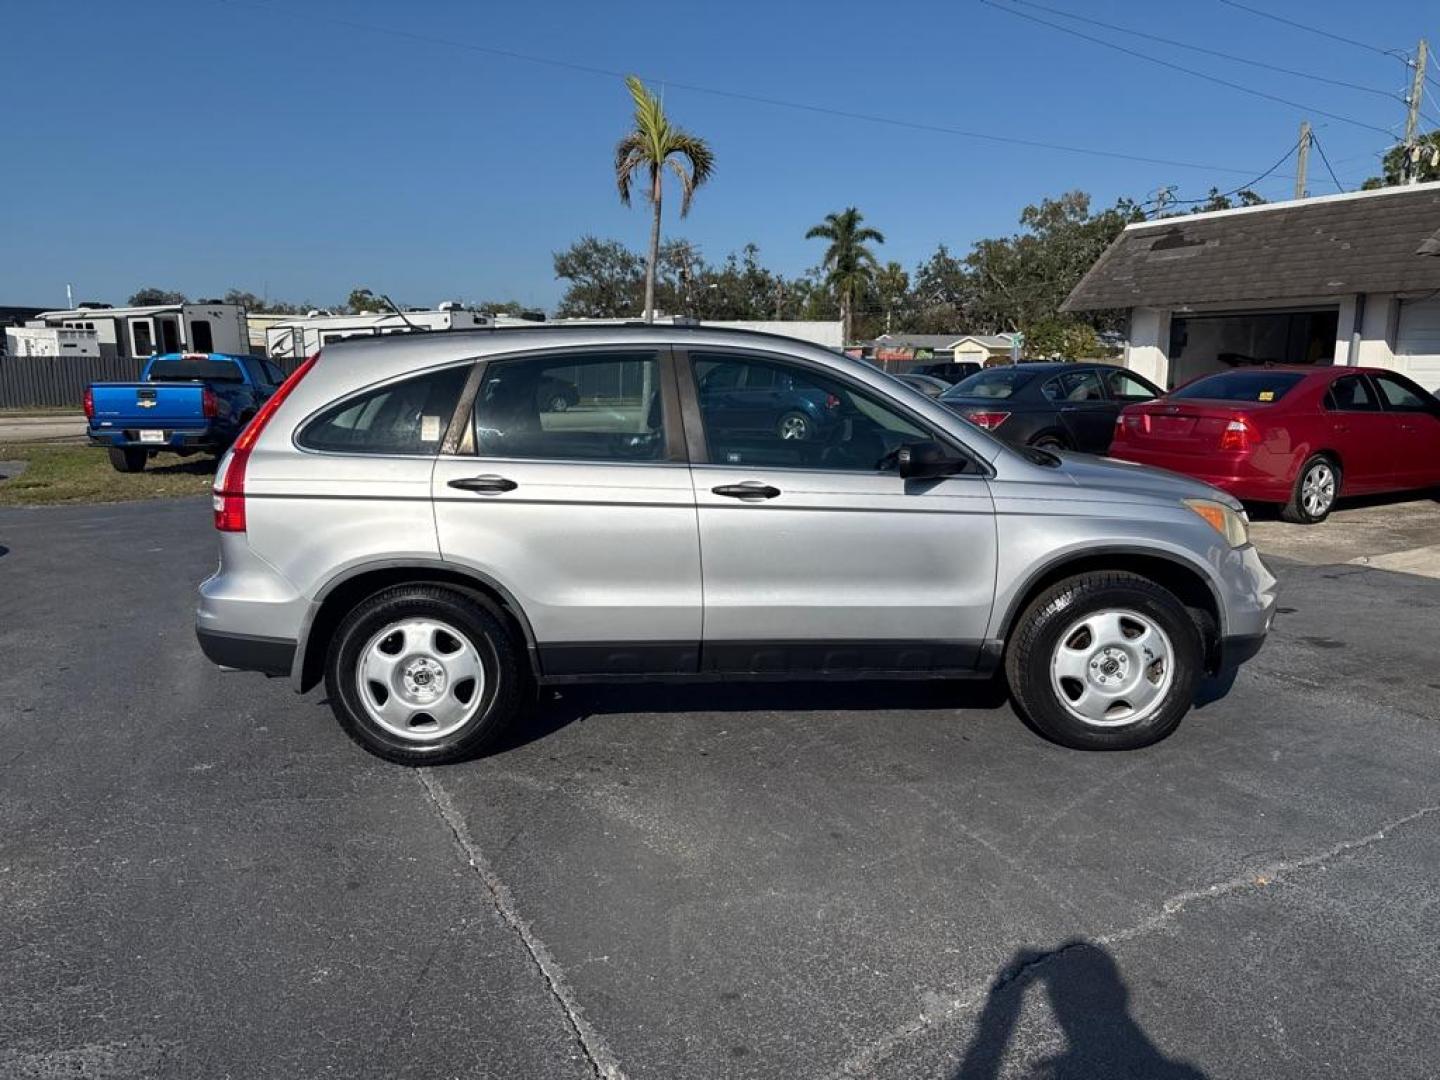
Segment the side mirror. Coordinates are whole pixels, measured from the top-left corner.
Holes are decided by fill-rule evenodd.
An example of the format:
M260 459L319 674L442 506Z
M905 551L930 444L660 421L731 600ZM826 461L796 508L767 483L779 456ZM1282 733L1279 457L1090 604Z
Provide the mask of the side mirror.
M966 462L937 441L921 441L902 445L896 452L896 465L898 474L905 479L917 479L936 478L958 474L964 470Z

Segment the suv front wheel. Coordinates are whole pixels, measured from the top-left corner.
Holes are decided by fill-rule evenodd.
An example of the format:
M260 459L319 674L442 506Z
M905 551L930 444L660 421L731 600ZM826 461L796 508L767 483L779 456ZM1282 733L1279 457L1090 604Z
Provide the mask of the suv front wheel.
M521 651L506 623L478 599L447 587L417 584L392 587L367 598L344 618L332 639L326 663L326 687L333 711L345 731L359 744L382 758L405 765L435 765L471 757L491 743L521 710Z
M1173 731L1192 704L1203 667L1204 643L1194 620L1176 595L1147 578L1124 572L1094 572L1063 579L1037 597L1021 615L1005 658L1008 683L1018 706L1042 733L1062 745L1080 749L1133 749L1161 740Z

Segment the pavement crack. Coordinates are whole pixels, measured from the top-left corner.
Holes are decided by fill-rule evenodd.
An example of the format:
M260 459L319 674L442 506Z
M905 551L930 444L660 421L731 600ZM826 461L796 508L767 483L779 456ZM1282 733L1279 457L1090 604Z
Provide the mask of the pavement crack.
M1289 874L1326 865L1337 858L1384 841L1395 830L1440 812L1440 805L1432 805L1387 822L1369 834L1339 842L1317 852L1293 859L1277 861L1208 886L1177 893L1162 901L1158 911L1133 926L1108 934L1073 939L1055 949L1027 953L1023 961L1009 966L985 986L949 998L929 992L923 996L921 1015L892 1029L854 1053L829 1075L834 1080L863 1076L898 1047L922 1035L928 1028L956 1019L981 1005L989 996L1075 949L1123 943L1158 929L1194 903L1265 887Z
M594 1075L602 1080L627 1080L624 1071L603 1038L587 1020L553 955L517 911L513 896L470 836L465 821L440 783L427 769L417 769L415 774L437 814L449 830L468 863L483 883L500 918L517 936L565 1017Z

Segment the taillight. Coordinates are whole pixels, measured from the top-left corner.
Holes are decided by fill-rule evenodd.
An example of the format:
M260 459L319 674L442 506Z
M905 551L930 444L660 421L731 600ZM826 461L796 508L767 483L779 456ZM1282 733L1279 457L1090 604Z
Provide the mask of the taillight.
M1231 419L1221 434L1219 446L1220 450L1229 452L1244 451L1248 448L1251 435L1251 430L1243 420L1237 419Z
M208 387L202 387L202 413L205 418L213 418L217 417L219 411L217 398L213 391Z
M246 516L244 491L246 471L250 454L262 431L288 396L318 360L319 352L304 361L276 390L264 403L237 437L223 460L212 490L215 528L221 531L246 532Z
M93 391L87 387L84 392L83 397L83 411L87 419L93 419L95 414Z
M1005 422L1011 414L1007 412L989 411L980 411L970 411L965 414L966 418L978 426L988 431L995 430Z

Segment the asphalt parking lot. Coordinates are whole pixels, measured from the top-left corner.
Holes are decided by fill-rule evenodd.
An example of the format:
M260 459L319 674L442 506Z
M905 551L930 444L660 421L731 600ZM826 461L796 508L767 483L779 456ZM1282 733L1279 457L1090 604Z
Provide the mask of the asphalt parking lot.
M1282 613L1265 651L1159 746L1119 755L1077 754L1040 741L991 687L960 685L630 687L551 694L532 723L490 758L424 772L379 763L344 738L318 693L298 699L284 682L217 671L201 658L190 630L194 587L215 562L207 502L186 501L0 512L0 1077L896 1077L1434 1077L1440 1054L1434 1007L1440 995L1440 586L1423 551L1440 542L1440 505L1367 503L1312 531L1263 521L1256 531L1284 585ZM1399 552L1415 564L1404 572L1372 560Z

